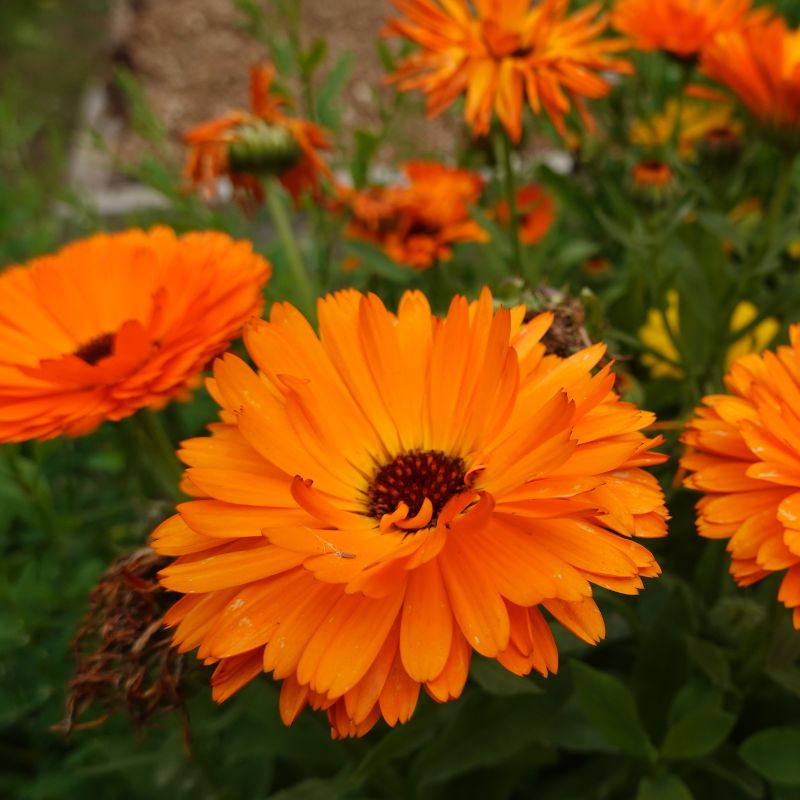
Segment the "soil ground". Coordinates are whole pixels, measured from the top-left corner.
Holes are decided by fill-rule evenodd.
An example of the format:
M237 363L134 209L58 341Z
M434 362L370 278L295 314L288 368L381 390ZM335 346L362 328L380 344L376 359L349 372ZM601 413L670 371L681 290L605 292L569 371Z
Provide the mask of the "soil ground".
M237 10L234 0L122 0L114 25L116 29L115 62L132 70L157 116L162 120L174 145L178 145L181 133L196 123L223 113L233 107L246 107L248 66L267 57L266 47L244 32L242 14ZM305 42L322 36L328 41L328 52L322 69L329 68L344 53L351 53L353 66L342 104L342 120L345 132L374 123L373 90L383 86L384 73L376 48L380 31L393 8L389 0L303 0L303 34ZM418 154L453 147L459 134L460 125L443 120L420 125L420 114L410 114L401 126L410 132L411 142ZM123 152L132 149L129 141L123 144ZM262 0L269 14L270 0Z

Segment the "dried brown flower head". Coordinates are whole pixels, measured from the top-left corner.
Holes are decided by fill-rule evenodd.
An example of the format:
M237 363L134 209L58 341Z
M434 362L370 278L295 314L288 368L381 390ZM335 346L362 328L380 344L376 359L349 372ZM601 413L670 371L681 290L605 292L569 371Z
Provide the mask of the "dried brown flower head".
M184 671L184 657L171 647L171 635L162 625L164 612L176 598L157 583L156 575L169 561L147 548L142 548L116 560L102 576L90 595L89 606L73 641L73 649L77 663L75 673L69 684L65 718L56 728L65 732L101 725L113 713L125 712L137 726L145 725L155 715L168 711L182 709L181 681ZM93 704L104 711L99 718L84 722L76 722Z

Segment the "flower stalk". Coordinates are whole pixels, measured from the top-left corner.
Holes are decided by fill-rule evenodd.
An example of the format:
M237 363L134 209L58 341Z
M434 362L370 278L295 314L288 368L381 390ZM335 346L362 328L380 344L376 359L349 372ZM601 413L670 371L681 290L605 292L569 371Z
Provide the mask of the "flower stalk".
M313 286L312 280L304 265L301 253L284 205L276 190L275 182L270 181L266 187L267 206L273 223L284 252L294 286L294 290L297 297L297 304L304 316L313 324L316 318L315 299L317 294Z
M494 135L495 156L497 167L501 173L501 177L509 214L509 237L511 248L511 256L512 274L523 278L523 259L520 236L520 227L519 212L516 195L516 184L511 155L511 143L505 131L497 130ZM533 280L534 286L539 281Z

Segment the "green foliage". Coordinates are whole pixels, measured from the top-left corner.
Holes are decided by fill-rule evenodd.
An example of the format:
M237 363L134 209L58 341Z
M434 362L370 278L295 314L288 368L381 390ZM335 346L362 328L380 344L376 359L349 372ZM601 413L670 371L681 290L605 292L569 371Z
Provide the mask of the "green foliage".
M233 800L243 797L283 800L480 797L495 800L535 797L544 800L686 800L690 798L793 798L800 787L800 638L776 603L776 581L738 591L728 576L724 543L699 541L693 522L695 496L674 486L675 461L660 472L673 518L669 540L651 543L665 574L637 599L596 590L607 625L606 640L593 649L555 624L562 670L546 679L514 676L494 661L475 656L463 698L440 707L424 697L410 723L390 729L381 723L362 741L331 742L324 716L306 711L289 730L280 722L276 684L258 679L220 708L210 701L209 668L193 663L186 683L187 713L165 713L140 731L123 714L65 736L59 728L72 669L70 646L92 587L113 558L145 544L149 533L174 507L174 475L143 451L149 435L132 419L82 439L0 446L0 796L37 799L118 798ZM132 71L115 75L135 130L150 146L141 161L118 167L165 198L166 208L138 213L114 224L219 229L253 241L274 263L268 298L302 302L297 267L317 295L346 286L376 292L390 308L408 288L424 290L436 311L444 311L454 293L473 295L487 282L501 301L512 305L540 277L583 298L589 329L605 339L634 384L628 395L669 421L683 421L704 394L721 390L726 351L744 331L730 332L731 314L746 299L758 308L745 333L769 315L785 326L800 317L800 284L789 248L800 226L796 173L751 129L744 134L739 158L729 170L661 148L676 177L676 192L647 203L631 186L630 167L649 154L628 143L630 119L654 112L681 87L682 70L657 54L639 54L637 76L593 109L602 134L584 139L568 174L538 161L541 140L520 149L516 182L542 184L557 201L556 225L539 244L522 248L520 274L509 275L514 253L507 228L490 209L505 191L493 155L483 141L466 143L457 160L484 170L487 191L469 214L490 235L489 245L457 245L453 260L422 274L394 261L375 244L346 239L346 215L307 198L296 207L284 191L274 188L278 214L260 208L248 217L233 205L209 207L181 185L179 156ZM94 56L75 44L86 32L69 3L0 3L0 66L7 67L0 88L0 265L21 262L104 225L63 188L63 169L78 96ZM387 155L414 147L397 134L398 124L421 118L418 100L374 86L375 120L349 133L341 120L348 82L359 66L347 55L335 59L325 39L304 40L299 2L236 0L243 27L263 44L297 113L331 130L334 166L360 189L375 181L376 166L398 167ZM652 378L641 356L658 354L639 337L650 311L668 313L667 291L677 288L679 324L667 333L681 377ZM189 404L173 404L160 416L171 444L202 433L217 409L202 389ZM44 75L28 66L62 36L65 19L70 32L68 57L55 49ZM375 43L383 67L392 71L400 50L382 41ZM608 259L608 271L592 276L584 263L593 256ZM677 433L670 432L666 450L677 454ZM800 15L791 0L783 0L786 15ZM81 721L93 721L101 712L92 707ZM739 204L747 198L755 210L743 214Z

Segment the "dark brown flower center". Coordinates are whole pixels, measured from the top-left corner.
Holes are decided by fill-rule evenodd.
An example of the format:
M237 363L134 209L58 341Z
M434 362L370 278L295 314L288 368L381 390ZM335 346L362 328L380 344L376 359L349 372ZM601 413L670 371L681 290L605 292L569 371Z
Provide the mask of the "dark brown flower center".
M415 516L420 510L425 499L429 500L433 507L433 515L429 525L435 525L438 516L449 499L466 490L465 477L466 471L463 459L449 456L440 451L410 451L402 454L378 469L367 491L367 504L370 515L379 520L386 514L394 512L401 501L409 507L408 518Z
M73 354L92 366L102 359L111 355L113 351L114 334L110 333L106 333L98 336L81 345Z
M520 46L510 53L510 58L524 59L530 56L533 52L533 47Z

